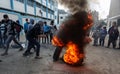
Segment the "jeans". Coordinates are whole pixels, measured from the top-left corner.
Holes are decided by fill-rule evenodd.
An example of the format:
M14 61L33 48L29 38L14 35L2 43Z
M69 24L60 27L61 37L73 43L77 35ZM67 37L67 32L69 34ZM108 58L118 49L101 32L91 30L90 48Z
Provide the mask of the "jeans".
M8 36L5 42L5 46L6 48L5 53L7 53L9 48L9 45L13 39L14 43L15 43L21 47L22 48L23 48L21 44L17 41L14 35L8 35Z
M63 47L56 47L55 51L53 55L53 60L57 61L58 60Z
M39 42L37 42L35 38L29 37L27 37L28 42L28 46L26 52L25 50L25 54L28 54L30 51L32 47L33 49L35 45L37 47L36 50L36 56L39 56L40 49L40 45Z
M108 44L108 48L112 42L113 48L117 47L116 46L116 40L114 40L110 38L109 37Z
M105 38L100 38L99 44L101 45L99 46L104 46L104 44Z

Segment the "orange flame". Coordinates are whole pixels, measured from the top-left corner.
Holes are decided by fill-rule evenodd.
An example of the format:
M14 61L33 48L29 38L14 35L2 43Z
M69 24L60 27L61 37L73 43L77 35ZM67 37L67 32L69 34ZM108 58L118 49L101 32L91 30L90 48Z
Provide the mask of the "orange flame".
M78 48L77 44L75 44L71 42L70 42L67 44L67 48L66 53L65 53L63 58L66 63L73 65L79 63L81 60L82 59L84 58L84 53L80 53L80 49L79 51L80 48Z
M92 16L91 14L88 14L88 24L83 27L84 30L87 30L93 25L92 21L93 23L92 19L93 21Z
M59 40L57 36L54 36L52 40L52 44L56 46L63 46L64 45L62 41L60 39Z
M82 65L82 62L80 62L84 59L85 55L84 57L84 52L82 51L85 51L76 44L72 42L71 41L66 44L65 44L56 36L54 36L52 40L52 44L56 46L62 46L60 47L66 46L67 48L67 49L63 57L63 59L66 63L71 65L80 64L81 63ZM83 30L85 30L86 31L90 29L90 28L93 24L92 25L93 20L92 22L92 18L91 14L88 14L88 18L87 22L83 28ZM91 38L86 36L84 39L86 39L84 41L87 45L90 41L91 43ZM62 24L61 29L63 26Z

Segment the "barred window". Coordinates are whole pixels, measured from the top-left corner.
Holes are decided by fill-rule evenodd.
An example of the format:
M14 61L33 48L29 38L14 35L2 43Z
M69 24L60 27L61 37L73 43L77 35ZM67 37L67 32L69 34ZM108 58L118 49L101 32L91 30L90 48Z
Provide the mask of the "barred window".
M27 3L28 5L33 7L34 5L34 0L27 0Z
M15 0L20 2L23 3L24 3L24 0Z
M36 7L41 8L41 4L37 3L36 2Z

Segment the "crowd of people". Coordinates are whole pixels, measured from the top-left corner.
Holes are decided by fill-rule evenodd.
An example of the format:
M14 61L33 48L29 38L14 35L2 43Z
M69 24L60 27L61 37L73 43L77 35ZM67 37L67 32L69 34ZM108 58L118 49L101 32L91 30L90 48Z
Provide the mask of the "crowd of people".
M99 30L95 30L92 36L94 40L93 43L94 46L104 46L104 44L106 40L105 39L108 34L108 41L107 48L109 48L111 44L112 44L112 45L114 49L117 48L117 42L119 39L118 47L119 45L118 49L120 49L120 36L117 24L115 23L117 22L113 22L112 25L113 26L109 28L107 32L106 26L105 28L104 26L103 28Z
M23 54L23 56L27 56L31 54L31 52L32 54L31 49L34 49L36 53L35 59L39 59L41 58L40 55L40 44L39 40L38 40L40 36L38 35L45 35L40 37L42 37L42 43L50 43L52 38L54 34L57 29L56 25L54 25L54 21L52 20L49 26L46 21L38 21L36 24L34 19L30 19L30 22L29 19L24 20L27 21L24 24L24 26L21 25L19 21L20 20L16 20L16 22L8 18L10 17L6 14L5 15L4 13L3 18L0 22L0 47L5 49L4 53L0 55L3 56L8 55L8 52L10 44L12 41L20 47L19 51L20 51L24 50L23 46L20 43L20 34L23 28L24 31L27 44L27 48Z

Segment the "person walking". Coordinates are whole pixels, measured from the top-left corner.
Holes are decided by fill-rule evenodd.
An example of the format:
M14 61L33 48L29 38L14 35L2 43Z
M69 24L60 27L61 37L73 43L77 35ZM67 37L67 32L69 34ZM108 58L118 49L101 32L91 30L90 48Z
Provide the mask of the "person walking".
M105 40L106 34L107 36L107 31L106 27L102 27L104 28L100 30L100 37L99 44L100 46L104 46Z
M23 50L23 48L21 44L16 40L15 35L15 25L17 25L22 26L20 25L19 24L15 22L10 19L9 18L7 14L4 14L3 17L4 19L0 22L6 24L5 29L5 34L7 37L7 38L5 42L5 51L2 55L1 53L1 56L8 55L8 52L9 46L12 40L15 41L13 42L20 46L20 50L19 51Z
M36 47L36 54L35 59L41 59L39 52L40 52L40 45L38 41L35 39L39 36L37 35L40 35L41 31L41 26L40 25L44 23L41 21L39 21L39 22L35 24L35 25L32 29L28 31L27 35L27 39L29 43L28 44L27 50L23 53L23 56L27 56L31 54L30 53L31 47L32 49L35 45Z
M113 22L112 28L111 26L110 29L108 31L109 37L108 44L107 48L109 48L110 44L112 43L114 49L116 46L116 42L118 38L119 34L118 28L117 27L116 22Z

